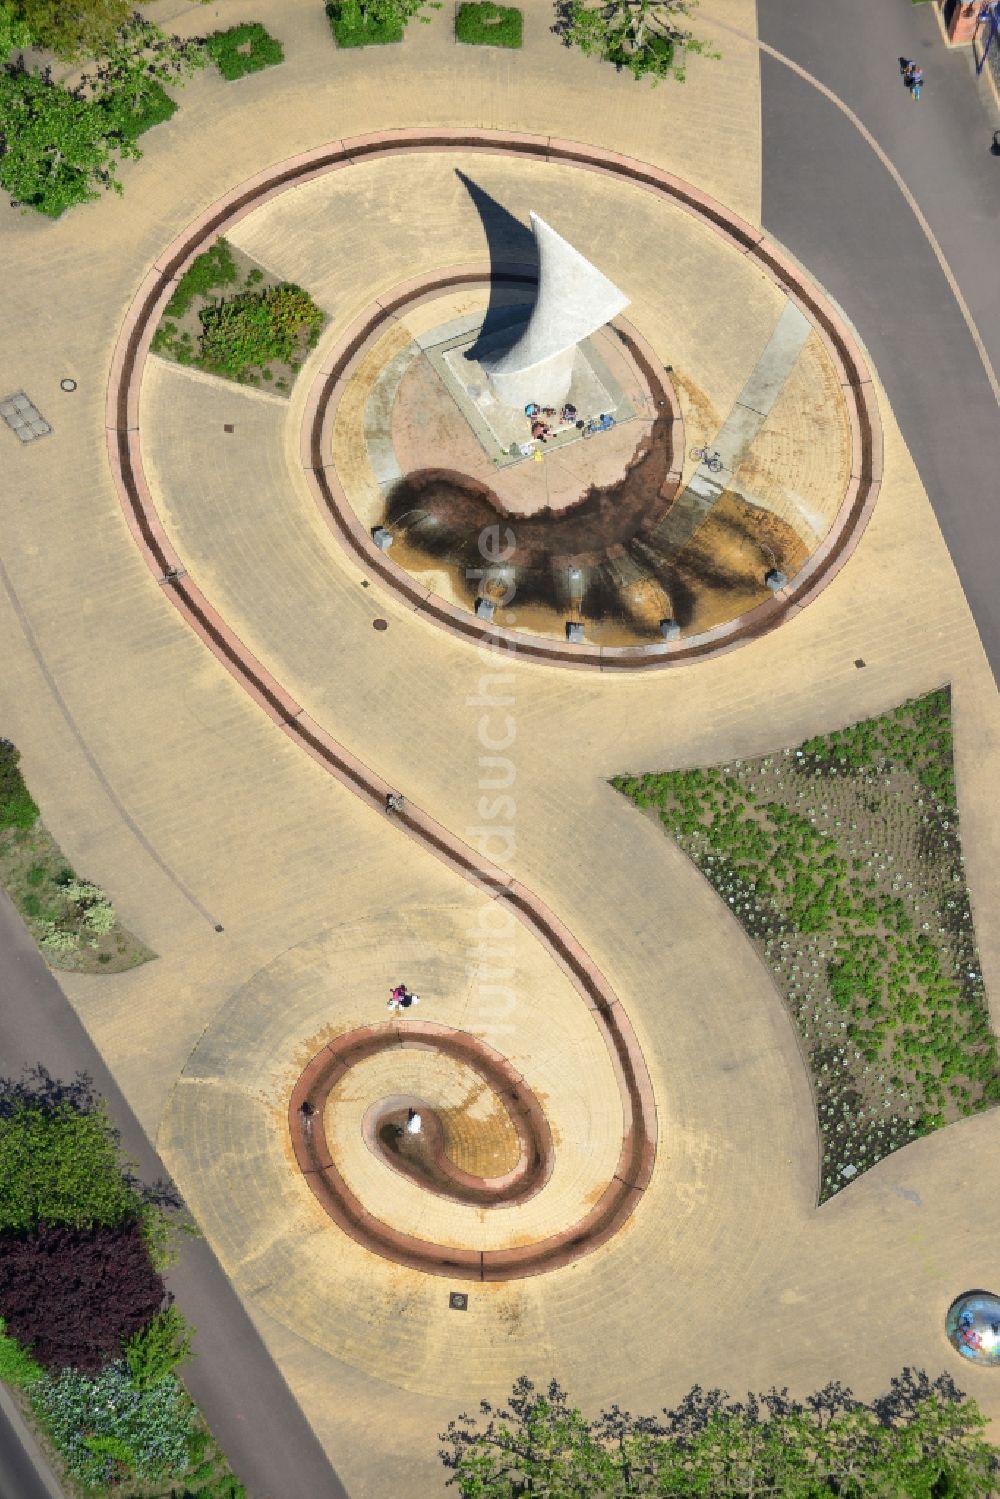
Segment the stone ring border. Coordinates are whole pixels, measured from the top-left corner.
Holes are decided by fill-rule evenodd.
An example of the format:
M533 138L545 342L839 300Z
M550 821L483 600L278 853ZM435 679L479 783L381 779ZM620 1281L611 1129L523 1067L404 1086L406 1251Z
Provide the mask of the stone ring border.
M626 1130L616 1171L601 1196L578 1223L529 1244L490 1250L478 1250L435 1243L395 1230L367 1210L350 1189L333 1160L325 1134L322 1114L331 1091L355 1063L398 1046L444 1053L481 1073L499 1097L514 1096L531 1121L532 1143L544 1183L553 1168L554 1148L548 1124L528 1083L507 1060L478 1038L433 1022L396 1022L355 1029L331 1041L312 1058L300 1075L289 1101L288 1120L295 1158L318 1202L347 1235L374 1253L415 1270L460 1279L497 1282L525 1278L569 1265L607 1242L629 1218L652 1175L654 1145L636 1128Z
M145 278L126 317L114 354L108 388L106 423L111 464L129 524L164 575L180 565L161 526L143 473L138 414L143 369L158 316L181 274L206 245L266 201L318 177L372 159L416 152L481 152L574 166L631 182L683 209L749 259L800 308L820 337L834 365L849 414L852 454L848 488L832 527L801 570L786 587L737 619L696 636L649 646L623 647L572 646L490 626L440 600L426 601L419 589L402 590L396 573L357 522L338 531L352 555L407 603L464 638L481 643L508 640L523 657L563 666L626 670L673 666L710 658L766 633L807 606L842 567L857 544L876 501L882 477L882 431L874 385L864 356L847 322L784 250L764 233L688 183L655 166L599 147L553 136L484 130L411 127L336 140L263 170L209 207L166 249ZM354 340L364 336L356 322L341 340L342 378L350 372ZM316 468L313 452L303 455L306 468ZM425 278L416 278L410 291L426 286Z

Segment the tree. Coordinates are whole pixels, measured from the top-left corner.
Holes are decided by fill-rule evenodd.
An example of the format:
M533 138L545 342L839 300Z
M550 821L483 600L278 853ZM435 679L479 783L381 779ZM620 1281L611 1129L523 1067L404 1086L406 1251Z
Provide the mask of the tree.
M710 57L717 57L706 42L696 38L679 24L680 19L689 16L699 0L599 0L596 5L589 0L557 0L557 20L554 29L567 46L577 46L586 55L596 55L639 78L648 75L654 82L671 76L682 82L685 77L683 61L685 53L701 53Z
M54 1373L68 1367L95 1373L122 1357L123 1341L133 1338L157 1316L165 1296L164 1282L152 1267L139 1221L134 1220L118 1226L81 1228L43 1225L26 1237L4 1236L0 1243L0 1310L11 1335L43 1366Z
M37 45L49 49L65 62L101 55L111 43L117 29L127 22L131 0L12 0L15 17L27 25Z
M0 3L0 63L5 62L15 49L30 47L32 39L28 26L16 16L11 3Z
M84 97L79 88L70 91L53 81L50 68L36 73L25 68L23 62L0 69L0 184L10 193L12 205L32 208L54 218L73 205L98 198L100 189L123 190L115 175L118 157L140 157L141 152L110 120L100 105Z
M104 105L116 125L127 135L135 134L130 124L142 115L144 102L165 83L182 81L207 64L208 58L202 42L169 35L137 13L113 31L102 51L95 72L82 76L81 87L87 97Z
M518 1380L504 1409L482 1402L480 1416L460 1415L442 1436L441 1457L463 1499L506 1499L534 1495L551 1499L655 1495L790 1499L901 1499L984 1499L995 1490L999 1460L980 1434L986 1420L944 1374L932 1383L925 1374L907 1369L892 1382L889 1392L867 1406L834 1382L799 1404L782 1389L731 1403L725 1392L694 1387L678 1406L655 1417L635 1417L616 1406L588 1422L554 1381L543 1395L525 1378Z
M344 23L349 31L385 31L401 33L410 19L416 17L424 24L429 24L429 18L420 14L426 3L435 9L441 8L442 0L332 0L328 8Z

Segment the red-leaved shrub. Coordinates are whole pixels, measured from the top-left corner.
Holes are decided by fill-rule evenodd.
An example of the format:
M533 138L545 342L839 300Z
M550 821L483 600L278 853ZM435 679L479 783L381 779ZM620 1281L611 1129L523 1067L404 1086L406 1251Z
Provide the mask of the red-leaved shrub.
M0 1316L6 1320L6 1331L51 1372L70 1366L84 1372L95 1372L122 1355L122 1341L144 1328L161 1307L166 1293L163 1281L153 1268L139 1221L131 1220L117 1226L74 1227L41 1225L28 1236L0 1235Z

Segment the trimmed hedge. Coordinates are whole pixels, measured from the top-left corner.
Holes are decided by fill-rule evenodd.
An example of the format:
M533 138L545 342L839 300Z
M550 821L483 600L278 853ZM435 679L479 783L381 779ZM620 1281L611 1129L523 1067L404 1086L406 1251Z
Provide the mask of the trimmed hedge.
M259 23L243 23L208 36L205 41L206 50L225 80L232 81L267 67L279 64L284 60L283 46Z
M463 44L516 48L522 47L523 16L519 8L497 5L491 0L469 0L460 6L456 16L455 29L457 40Z

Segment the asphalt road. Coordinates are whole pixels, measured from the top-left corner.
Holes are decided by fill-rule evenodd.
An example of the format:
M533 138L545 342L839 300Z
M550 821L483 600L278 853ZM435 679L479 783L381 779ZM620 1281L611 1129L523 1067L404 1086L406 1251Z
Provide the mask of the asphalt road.
M23 1426L10 1398L5 1391L0 1396L0 1499L60 1499L62 1493L43 1458Z
M861 135L835 105L779 61L762 54L763 225L811 270L847 312L873 356L956 566L995 674L1000 666L1000 410L949 286L907 203ZM1000 367L1000 158L990 153L992 127L971 80L967 51L945 49L930 5L892 0L758 0L759 36L813 74L854 110L901 172L957 276L996 371ZM915 103L900 82L899 56L919 60L926 76L922 98ZM935 629L933 597L914 598L914 642Z
M166 1277L182 1312L196 1330L196 1359L184 1370L184 1381L252 1499L347 1499L347 1494L209 1246L201 1239L185 1243L180 1262ZM85 1071L107 1101L127 1155L136 1162L144 1182L167 1178L165 1169L78 1018L37 951L7 896L0 890L0 1074L18 1077L26 1067L43 1065L52 1077L69 1080ZM46 1490L17 1485L20 1446L0 1422L0 1499L50 1499Z

